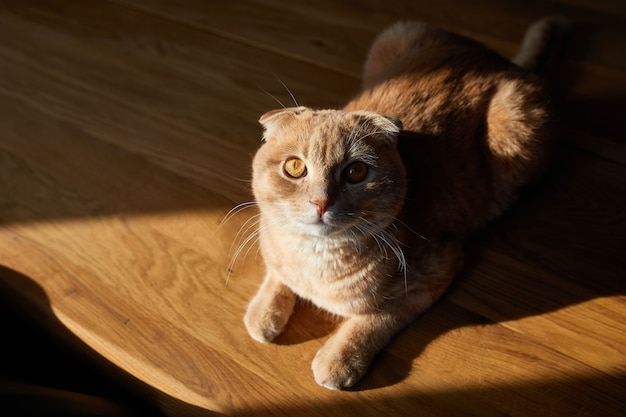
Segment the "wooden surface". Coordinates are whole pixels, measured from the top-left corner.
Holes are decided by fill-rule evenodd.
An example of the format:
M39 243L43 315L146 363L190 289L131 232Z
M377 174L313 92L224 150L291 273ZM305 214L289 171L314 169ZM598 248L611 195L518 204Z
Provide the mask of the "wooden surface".
M626 223L626 6L622 0L495 1L479 0L402 1L258 0L224 2L195 0L37 1L1 0L0 9L0 287L3 295L20 301L74 343L103 357L111 369L139 380L155 402L173 416L224 414L228 415L461 416L617 416L626 414L626 298L625 275ZM277 343L263 345L250 340L241 321L246 306L263 276L262 264L254 247L228 271L238 230L255 212L245 210L220 227L221 220L234 205L249 200L250 159L260 142L259 114L283 104L292 104L285 83L301 104L316 107L340 107L358 90L360 69L369 45L378 31L400 18L422 19L474 37L508 56L513 55L527 26L541 16L557 14L568 16L578 24L567 50L559 83L563 123L559 151L551 173L503 217L470 244L467 266L446 298L396 338L353 392L332 392L314 384L309 364L336 324L310 308L300 308Z

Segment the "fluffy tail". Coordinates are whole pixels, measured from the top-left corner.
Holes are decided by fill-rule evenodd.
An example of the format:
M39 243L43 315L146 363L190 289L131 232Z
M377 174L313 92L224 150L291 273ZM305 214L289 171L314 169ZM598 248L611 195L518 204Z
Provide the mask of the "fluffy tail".
M540 20L532 24L528 29L526 33L521 47L517 54L512 60L516 64L521 67L530 71L540 73L549 76L553 75L557 69L560 53L572 26L571 22L565 18L559 17L548 17Z

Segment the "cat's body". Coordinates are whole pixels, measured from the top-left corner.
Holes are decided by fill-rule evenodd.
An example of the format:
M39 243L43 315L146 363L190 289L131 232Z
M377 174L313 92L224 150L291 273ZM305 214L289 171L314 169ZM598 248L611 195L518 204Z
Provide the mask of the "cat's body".
M469 235L502 211L509 204L517 189L541 173L552 145L552 124L546 95L532 73L520 67L531 67L554 21L537 22L529 32L524 46L516 59L517 66L473 41L417 23L399 23L381 34L373 46L365 66L363 91L341 110L313 110L302 107L275 110L262 116L266 143L258 150L253 163L253 189L260 212L260 246L267 269L267 277L249 306L244 320L251 336L260 341L270 341L284 329L298 296L347 319L316 355L312 366L316 382L329 388L350 387L363 376L374 356L387 344L393 335L433 304L449 285L462 263L462 245Z

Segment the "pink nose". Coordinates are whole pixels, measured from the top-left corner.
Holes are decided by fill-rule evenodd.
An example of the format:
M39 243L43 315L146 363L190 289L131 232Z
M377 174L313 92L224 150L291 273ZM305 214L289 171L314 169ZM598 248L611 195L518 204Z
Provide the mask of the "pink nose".
M320 198L316 198L309 201L313 204L316 205L317 209L318 217L322 217L324 214L332 204L332 200Z

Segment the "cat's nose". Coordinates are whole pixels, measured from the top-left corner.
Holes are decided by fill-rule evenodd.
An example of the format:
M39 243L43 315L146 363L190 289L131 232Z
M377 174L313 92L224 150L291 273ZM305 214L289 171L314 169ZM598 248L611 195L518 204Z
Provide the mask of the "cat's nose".
M317 209L317 213L319 217L322 217L324 214L332 204L332 201L328 199L322 198L316 198L309 200L312 204L316 205Z

